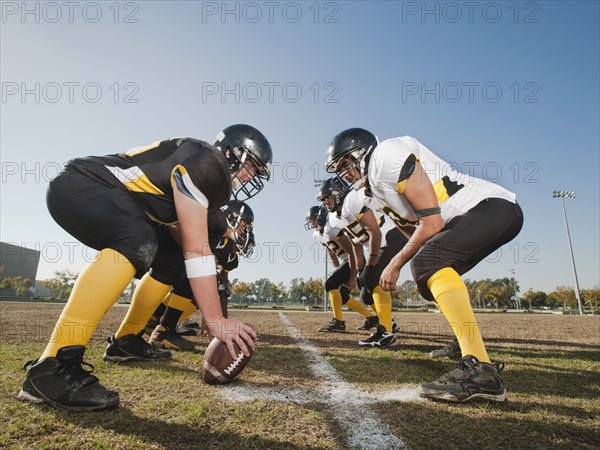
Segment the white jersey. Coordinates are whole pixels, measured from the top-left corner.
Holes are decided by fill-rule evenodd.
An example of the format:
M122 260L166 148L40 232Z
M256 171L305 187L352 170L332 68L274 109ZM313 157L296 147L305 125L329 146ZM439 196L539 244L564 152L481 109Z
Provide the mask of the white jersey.
M313 232L313 238L314 240L333 252L337 257L341 264L348 260L348 254L342 247L339 242L341 230L331 225L328 219L323 229L323 234L316 230Z
M416 161L419 162L432 183L441 208L442 219L446 223L455 217L464 214L483 200L489 198L500 198L515 203L516 195L496 184L457 172L447 163L439 158L417 140L409 136L385 140L374 149L369 162L368 177L370 188L374 198L382 203L381 210L400 226L418 224L418 219L414 211L402 194L407 181L414 168Z
M368 251L369 235L359 222L361 217L370 209L372 209L373 203L366 196L363 188L351 190L345 197L341 212L339 216L334 213L330 213L330 220L336 227L344 229L348 237L356 244L362 244L366 251ZM386 218L385 215L381 215L375 214L382 234L381 247L387 246L386 236L387 232L395 227L394 223Z

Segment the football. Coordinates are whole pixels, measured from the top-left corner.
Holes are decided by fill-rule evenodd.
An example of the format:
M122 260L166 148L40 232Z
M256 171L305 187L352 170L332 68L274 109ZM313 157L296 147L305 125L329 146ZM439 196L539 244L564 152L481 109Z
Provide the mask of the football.
M215 337L210 343L205 352L202 369L202 378L205 383L210 384L224 384L228 383L241 373L252 357L252 350L250 349L250 356L247 358L234 342L234 346L237 354L236 360L232 359L226 344Z

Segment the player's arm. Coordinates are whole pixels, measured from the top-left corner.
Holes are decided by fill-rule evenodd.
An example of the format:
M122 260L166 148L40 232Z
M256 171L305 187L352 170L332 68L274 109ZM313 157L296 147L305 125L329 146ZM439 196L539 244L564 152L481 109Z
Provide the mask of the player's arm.
M359 216L359 222L365 231L369 236L368 247L369 245L369 256L364 267L360 273L360 285L369 289L373 289L378 284L379 280L376 279L375 266L379 257L379 253L381 245L382 236L376 216L371 209L369 209Z
M335 268L339 267L339 260L336 254L330 249L326 246L324 245L326 249L333 266Z
M417 161L407 181L402 194L411 206L419 219L419 225L412 234L404 247L390 262L381 275L380 284L386 290L393 290L399 277L400 269L411 259L426 242L442 230L445 225L442 219L439 203L432 184L429 178Z
M375 215L371 209L369 209L359 217L359 222L369 236L369 256L365 265L375 265L377 261L379 254L382 239L382 235Z
M237 344L245 355L249 357L248 347L255 348L256 334L252 328L240 322L224 318L218 298L215 261L209 246L208 236L207 209L197 201L189 197L180 190L175 181L173 181L173 192L176 211L181 230L182 244L187 271L194 297L203 315L215 336L227 344L233 358L237 357L232 342Z
M347 283L345 283L347 287L351 290L356 288L356 284L357 264L354 252L352 241L346 236L342 233L338 237L338 242L340 245L348 255L348 257L350 272L349 279ZM362 245L361 250L362 252Z

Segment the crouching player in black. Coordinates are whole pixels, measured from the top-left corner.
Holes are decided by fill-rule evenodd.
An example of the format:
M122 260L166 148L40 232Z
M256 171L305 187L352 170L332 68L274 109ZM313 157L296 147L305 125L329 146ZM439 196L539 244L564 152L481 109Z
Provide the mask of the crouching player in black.
M253 230L254 213L247 204L233 199L224 208L209 211L209 243L217 261L217 279L219 296L224 317L227 317L227 308L228 298L231 293L231 286L228 279L228 273L238 267L239 263L238 253L248 258L252 253L254 245ZM187 279L183 276L167 297L168 306L160 318L160 321L151 334L149 342L155 347L176 350L188 350L194 348L194 343L180 336L176 329L178 321L183 320L197 309L193 300L193 293ZM176 260L170 263L167 261L162 264L163 270L174 271L182 271Z
M356 265L351 243L341 230L332 226L328 220L328 208L324 205L311 207L306 217L305 230L313 229L313 239L324 246L335 268L325 282L325 289L329 296L333 314L332 320L318 331L322 332L346 331L346 325L343 319L342 306L344 305L364 316L367 321L377 320L377 315L370 311L359 301L351 297L350 290L355 287L356 271ZM323 188L318 195L323 196Z
M208 243L207 211L226 205L234 189L237 196L251 197L261 190L269 176L272 152L269 142L259 130L247 125L233 125L220 132L214 146L202 141L188 138L174 138L119 154L97 157L78 158L69 162L66 167L50 184L47 194L47 202L50 213L60 226L83 243L99 251L97 257L79 275L47 346L40 358L27 364L27 372L18 399L70 410L99 410L114 407L119 404L119 395L99 384L98 379L82 367L84 352L98 324L133 278L147 273L158 251L157 229L160 224L179 223L183 235L182 247L186 274L200 308L212 327L211 331L227 345L231 355L235 358L234 342L247 354L255 346L256 334L250 326L223 316L218 298L216 278L216 264ZM127 328L118 330L115 340L119 345L125 336L127 346L151 347L138 335L164 295L151 304L135 301L144 297L135 295L126 318Z

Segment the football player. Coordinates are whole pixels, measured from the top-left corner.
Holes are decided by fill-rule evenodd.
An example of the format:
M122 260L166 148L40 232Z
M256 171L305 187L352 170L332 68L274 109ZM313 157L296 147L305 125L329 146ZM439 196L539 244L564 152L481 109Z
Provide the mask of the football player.
M361 289L361 300L375 308L379 322L375 331L367 339L359 341L359 345L375 347L391 347L397 345L398 341L394 333L399 326L392 320L391 294L380 287L378 281L379 275L384 269L388 262L407 242L406 238L383 214L377 217L372 209L366 206L367 201L363 188L353 189L344 181L339 178L335 177L323 182L331 187L327 189L332 193L328 196L320 195L327 206L334 205L330 218L332 225L342 228L352 242L357 266L360 270L358 279ZM341 202L335 199L343 199L340 205L336 205Z
M97 325L134 277L147 273L158 251L157 228L162 224L180 223L186 272L200 309L211 325L213 334L226 343L231 355L235 358L235 342L247 356L255 345L256 333L249 325L223 317L217 293L216 264L208 243L207 209L219 208L228 202L233 190L240 201L256 195L269 177L272 160L271 146L263 134L255 128L247 125L232 125L220 132L214 145L190 138L174 138L119 154L78 158L70 161L62 172L50 182L47 194L47 205L52 216L59 225L84 244L98 250L99 254L79 275L47 346L40 358L29 363L19 399L70 410L99 410L114 407L120 402L118 393L105 388L83 366L84 351ZM171 287L166 283L146 277L137 287L122 327L113 338L118 347L125 347L129 351L148 352L157 350L139 336L156 306ZM138 294L144 289L162 292L157 301L149 304L140 300L153 297Z
M329 297L333 314L333 320L318 330L322 332L346 331L346 325L343 319L342 306L344 305L364 316L366 321L377 321L377 316L366 308L361 302L351 297L349 285L355 287L356 267L351 243L341 230L332 226L327 219L328 211L325 205L311 207L306 217L305 229L314 229L313 239L324 246L332 262L334 269L325 282L325 289ZM325 195L322 186L319 196Z
M470 303L467 288L460 277L488 255L514 238L523 226L523 215L515 194L495 184L456 171L417 140L408 136L385 140L380 144L375 136L367 130L353 127L340 133L331 141L327 156L327 171L340 174L348 183L361 183L370 195L381 203L381 210L400 227L411 223L416 225L407 244L389 263L380 277L380 285L388 291L395 288L401 268L411 259L412 273L422 296L436 303L453 328L461 348L462 358L456 368L435 381L419 387L421 397L458 402L463 402L479 398L495 401L505 401L507 392L500 376L504 364L491 364Z
M232 199L226 206L221 209L209 211L209 243L212 251L217 261L217 279L219 296L224 317L227 317L227 303L231 288L228 278L228 273L239 266L238 252L247 257L251 255L254 243L252 233L254 214L250 207L244 202ZM184 320L197 309L189 282L186 277L181 277L181 281L175 285L172 292L167 295L166 301L168 305L161 317L159 323L152 332L149 342L156 347L178 350L194 349L194 343L181 337L176 330L178 320ZM163 268L184 272L176 259L172 264L164 263Z

